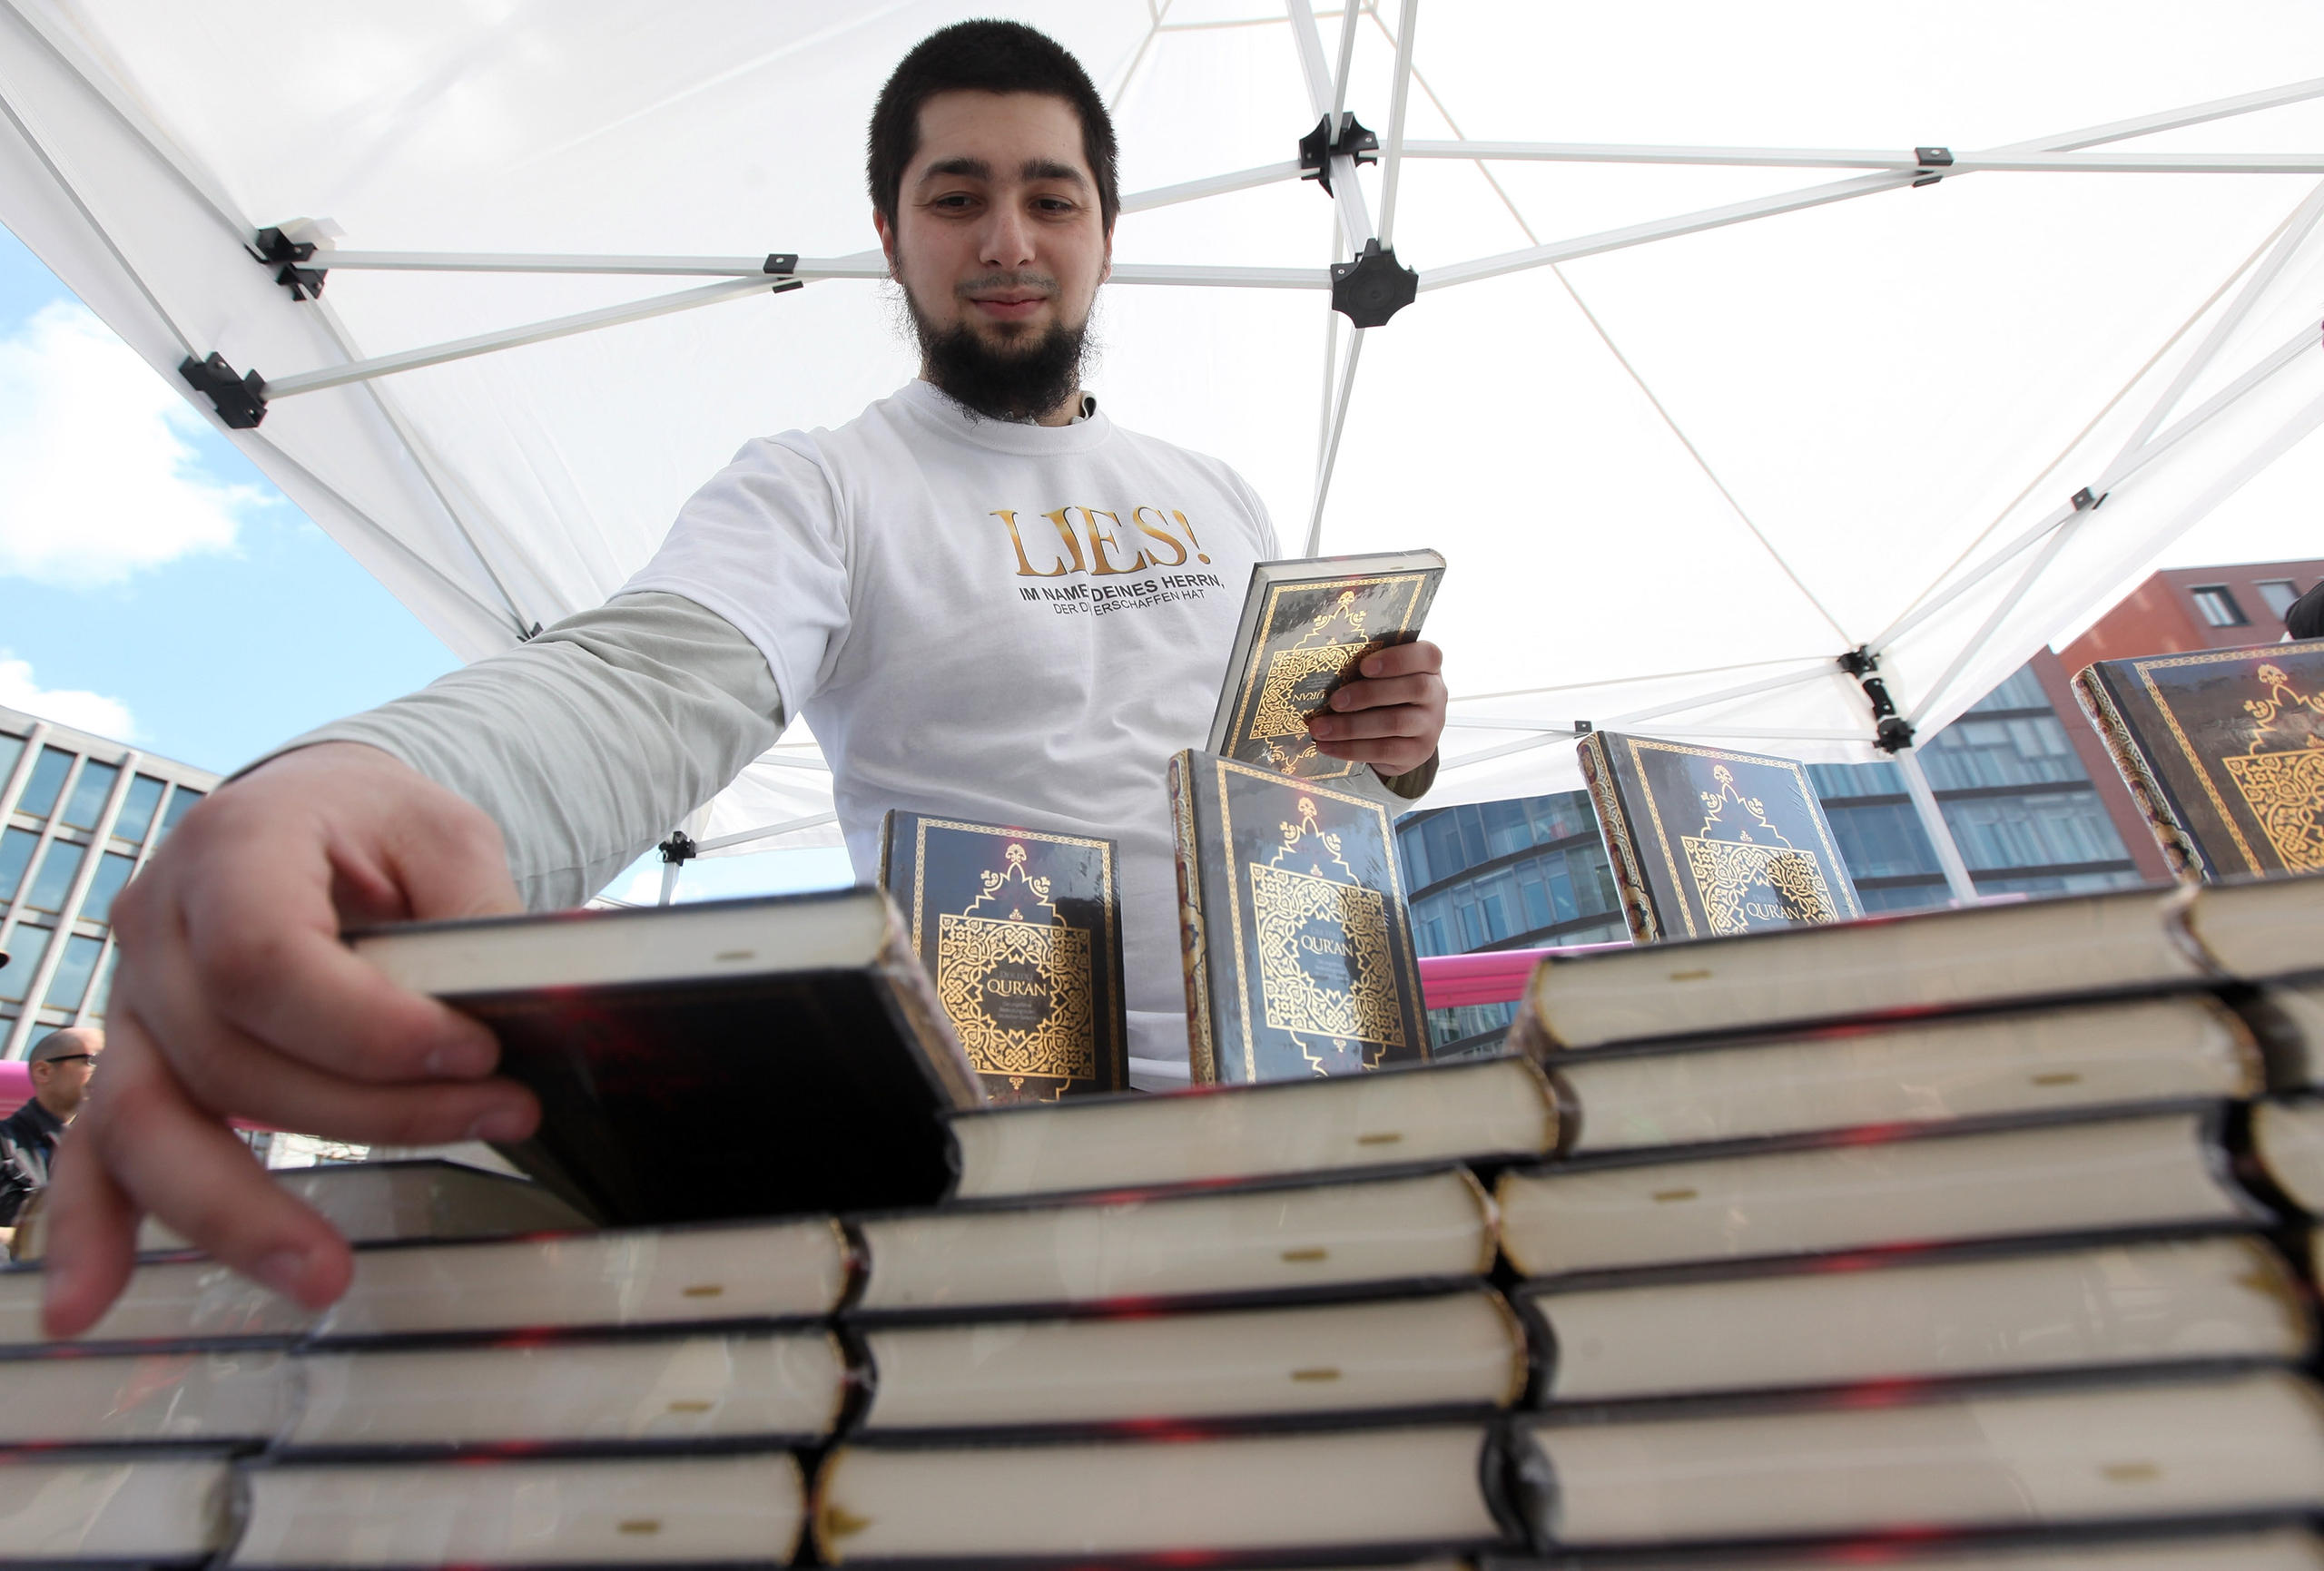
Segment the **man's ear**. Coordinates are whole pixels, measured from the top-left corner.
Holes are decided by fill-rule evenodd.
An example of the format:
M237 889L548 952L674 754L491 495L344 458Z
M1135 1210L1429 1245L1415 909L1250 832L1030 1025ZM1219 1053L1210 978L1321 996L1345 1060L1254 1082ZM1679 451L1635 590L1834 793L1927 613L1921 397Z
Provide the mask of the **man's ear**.
M1105 230L1104 238L1104 260L1098 282L1100 286L1109 280L1111 272L1111 263L1114 232L1113 226L1109 224Z
M896 270L896 235L885 213L875 207L873 214L873 222L891 280L894 278Z

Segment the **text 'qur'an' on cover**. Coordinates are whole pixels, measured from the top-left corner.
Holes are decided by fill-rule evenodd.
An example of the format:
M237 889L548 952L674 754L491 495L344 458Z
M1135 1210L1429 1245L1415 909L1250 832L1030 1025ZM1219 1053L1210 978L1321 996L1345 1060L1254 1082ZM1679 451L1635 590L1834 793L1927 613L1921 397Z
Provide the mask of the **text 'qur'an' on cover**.
M1363 1072L1428 1058L1418 972L1388 811L1366 797L1191 749L1174 757L1170 768L1193 1078L1198 1081L1262 1081Z
M1321 754L1314 745L1306 723L1354 673L1354 663L1377 649L1416 640L1444 569L1443 558L1433 550L1256 563L1208 742L1208 751L1306 779L1342 780L1368 766Z
M1597 731L1581 737L1579 753L1634 942L1706 938L1839 921L1863 914L1805 767L1791 760Z
M1117 846L1109 840L949 820L897 810L886 815L883 834L881 882L904 916L911 944L935 985L936 994L992 1101L1053 1101L1061 1096L1121 1091L1128 1087Z
M2075 676L2076 697L2102 738L2176 875L2206 879L2324 871L2324 641L2101 661Z

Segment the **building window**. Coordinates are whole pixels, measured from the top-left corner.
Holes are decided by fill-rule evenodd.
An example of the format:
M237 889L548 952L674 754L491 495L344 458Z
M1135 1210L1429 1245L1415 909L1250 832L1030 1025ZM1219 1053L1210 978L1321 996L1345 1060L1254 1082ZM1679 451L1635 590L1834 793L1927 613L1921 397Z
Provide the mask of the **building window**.
M0 1001L16 1002L24 997L45 952L51 935L49 929L20 923L8 938L9 965L0 968Z
M68 827L84 830L94 830L120 772L119 766L91 761L84 763L61 820Z
M163 781L140 773L133 778L113 829L113 836L133 845L142 842L151 824L165 787Z
M25 743L23 738L11 733L0 732L0 788L5 788L5 784L21 756Z
M52 840L23 899L32 908L51 913L61 911L86 853L86 848L63 840Z
M13 899L38 841L38 836L22 829L11 828L0 834L0 906Z
M157 840L167 834L192 808L203 799L206 793L180 785L172 794L155 837Z
M107 852L102 858L77 914L80 919L100 923L110 922L110 906L134 870L133 858L114 852Z
M2190 591L2200 614L2208 625L2214 627L2249 626L2249 620L2227 586L2223 585L2192 586Z
M75 755L55 747L44 747L32 771L17 805L17 810L35 818L46 818L53 810Z
M2290 580L2265 580L2257 582L2255 586L2274 617L2280 620L2284 618L2301 593L2295 582Z
M70 938L44 1001L46 1007L69 1011L78 1011L103 946L103 939L76 935Z

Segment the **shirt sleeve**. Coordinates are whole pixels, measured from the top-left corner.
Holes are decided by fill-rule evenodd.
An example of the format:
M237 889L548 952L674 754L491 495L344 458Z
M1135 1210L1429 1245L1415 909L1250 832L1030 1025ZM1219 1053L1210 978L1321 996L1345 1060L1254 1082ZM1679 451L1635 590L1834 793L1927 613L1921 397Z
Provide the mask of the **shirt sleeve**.
M475 663L412 695L308 733L278 751L332 741L374 745L482 809L502 830L512 877L529 909L576 906L667 834L779 738L785 712L771 672L758 647L719 614L677 595L633 593L559 623L514 651Z
M653 559L623 588L623 594L649 591L678 595L721 615L757 647L777 684L785 714L800 715L829 675L851 624L851 560L838 493L810 437L795 433L752 442L686 502Z

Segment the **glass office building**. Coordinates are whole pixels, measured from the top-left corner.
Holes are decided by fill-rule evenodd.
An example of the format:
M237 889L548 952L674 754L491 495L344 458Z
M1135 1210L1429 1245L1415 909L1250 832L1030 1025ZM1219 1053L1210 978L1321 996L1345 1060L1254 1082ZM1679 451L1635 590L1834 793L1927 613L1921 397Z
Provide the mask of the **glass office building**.
M2051 895L2122 887L2144 881L2067 728L2088 729L2080 714L2059 714L2031 664L2020 670L1917 749L1920 761L1979 894ZM1865 909L1892 911L1942 906L1949 899L1935 852L1911 806L1895 763L1810 766L1810 771Z
M0 971L0 1056L20 1059L40 1037L63 1025L102 1021L113 953L110 918L113 899L187 810L218 783L218 776L6 708L0 708L0 949L10 960Z
M2067 727L2085 726L2079 714L2060 715L2031 663L1918 748L1920 761L1980 894L2055 894L2139 884L2142 875ZM1398 821L1397 831L1417 948L1423 956L1620 940L1628 937L1588 793L1574 792L1413 812ZM1809 771L1866 911L1891 911L1943 906L1949 898L1933 846L1915 818L1896 764L1812 765ZM1496 1004L1429 1012L1432 1047L1442 1057L1495 1051L1504 1035L1514 1006Z

